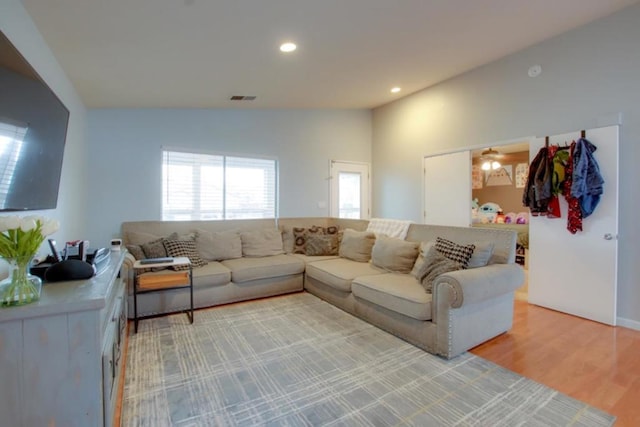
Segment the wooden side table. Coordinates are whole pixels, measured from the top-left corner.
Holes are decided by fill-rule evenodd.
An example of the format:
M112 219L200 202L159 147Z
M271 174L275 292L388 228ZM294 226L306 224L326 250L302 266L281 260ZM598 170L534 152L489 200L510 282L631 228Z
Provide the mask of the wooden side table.
M175 257L170 262L148 263L143 263L139 260L133 264L134 272L134 330L137 334L138 324L139 320L156 317L173 313L165 313L140 317L137 314L137 295L146 293L159 292L176 289L190 288L190 308L184 311L192 324L194 319L193 288L192 266L190 260L186 257ZM163 274L155 275L142 275L138 274L138 270L150 268L180 266L182 265L188 265L189 269L185 271L164 272Z

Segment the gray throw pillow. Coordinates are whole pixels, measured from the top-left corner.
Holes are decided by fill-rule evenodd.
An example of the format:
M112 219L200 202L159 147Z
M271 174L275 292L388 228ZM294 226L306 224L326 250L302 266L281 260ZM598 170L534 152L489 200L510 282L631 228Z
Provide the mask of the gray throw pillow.
M137 260L142 260L146 258L146 257L143 250L140 245L126 245L126 248L131 255Z
M179 235L175 232L164 238L149 233L132 231L127 234L130 243L126 248L133 247L135 252L130 251L136 259L157 258L161 258L169 256L166 251L163 241L165 239L177 239ZM164 270L168 267L152 267L154 268L137 269L137 273L140 274L150 271L159 271ZM139 258L140 252L136 251L135 246L141 247L143 257ZM194 238L195 234L189 234L190 238Z
M148 258L158 258L167 257L167 252L163 243L163 237L158 239L154 240L141 245L141 247L147 259Z
M442 274L453 271L461 270L462 266L457 262L446 257L433 246L425 256L423 264L418 272L417 277L418 280L422 285L427 293L432 293L433 283L436 278Z
M491 258L493 254L494 248L494 242L474 242L475 248L471 257L469 260L467 268L474 268L486 266Z
M406 241L401 239L388 237L383 235L379 235L376 240L372 250L372 263L376 266L392 272L408 273L412 270L419 252L419 242Z
M146 257L142 248L140 245L126 245L126 248L129 253L137 260L141 260L146 259ZM140 268L142 269L137 269L135 270L137 274L147 273L145 272L154 271L150 268Z
M376 239L375 233L364 231L361 232L350 229L345 229L341 240L339 251L339 256L345 258L360 262L368 262L371 258L372 249Z
M412 270L410 274L417 278L418 272L422 266L424 262L424 257L435 244L435 241L428 241L422 242L420 244L419 254L416 260Z

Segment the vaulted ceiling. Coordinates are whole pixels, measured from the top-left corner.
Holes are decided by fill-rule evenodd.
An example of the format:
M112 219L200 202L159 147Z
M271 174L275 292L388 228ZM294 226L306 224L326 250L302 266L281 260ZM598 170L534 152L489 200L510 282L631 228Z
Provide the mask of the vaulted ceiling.
M614 12L639 0L239 0L22 0L25 7L88 107L261 108L372 108L432 85ZM294 41L299 49L284 55L278 48L285 41ZM232 95L256 96L255 101L229 101ZM395 85L402 89L396 95L389 91Z

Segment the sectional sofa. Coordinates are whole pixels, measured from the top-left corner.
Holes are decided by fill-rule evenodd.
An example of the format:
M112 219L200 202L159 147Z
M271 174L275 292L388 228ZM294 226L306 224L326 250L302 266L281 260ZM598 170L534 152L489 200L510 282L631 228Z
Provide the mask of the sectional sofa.
M166 239L191 240L189 250L195 250L207 264L193 268L195 308L200 308L305 290L334 305L431 353L451 358L510 329L512 324L514 292L523 282L524 276L521 266L515 264L516 232L503 230L410 224L404 241L366 233L368 221L331 218L284 218L274 219L210 221L156 221L126 222L122 224L122 237L128 250L122 272L128 287L129 305L133 305L134 253L141 257L140 248L150 250L154 243ZM476 249L470 261L476 267L445 272L430 282L431 293L427 292L418 277L425 251L442 239ZM189 304L189 292L183 289L138 296L138 315L150 315L185 310ZM313 234L314 244L319 242L329 255L308 255L311 245L301 252L301 241ZM350 242L371 244L369 259L347 253ZM167 271L149 271L141 274L160 275ZM479 249L483 250L481 260L476 256ZM412 262L410 251L416 251Z

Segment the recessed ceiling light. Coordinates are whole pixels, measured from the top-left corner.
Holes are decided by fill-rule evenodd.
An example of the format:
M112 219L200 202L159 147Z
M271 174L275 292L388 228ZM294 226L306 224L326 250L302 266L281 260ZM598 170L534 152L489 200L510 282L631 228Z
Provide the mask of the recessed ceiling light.
M389 91L392 93L397 93L401 91L401 88L399 87L394 87Z
M286 42L281 45L280 48L281 51L287 53L295 51L297 48L296 44L291 42Z

